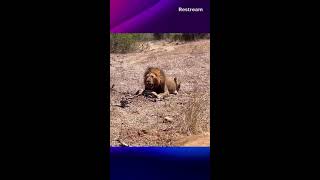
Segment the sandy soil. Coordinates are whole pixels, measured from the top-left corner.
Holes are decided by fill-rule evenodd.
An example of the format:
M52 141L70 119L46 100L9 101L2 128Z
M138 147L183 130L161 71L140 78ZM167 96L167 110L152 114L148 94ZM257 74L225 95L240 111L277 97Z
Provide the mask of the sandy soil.
M123 54L111 54L110 69L111 84L110 91L111 95L110 100L111 101L110 108L111 115L110 130L110 142L111 146L209 146L210 120L210 59L209 40L201 40L193 42L182 43L159 41L148 42L143 45L144 49L139 52ZM163 101L152 101L148 98L142 96L134 97L136 91L143 88L143 73L148 66L154 66L162 68L165 72L167 76L174 76L181 80L181 88L178 95L171 95ZM120 103L125 101L125 104Z

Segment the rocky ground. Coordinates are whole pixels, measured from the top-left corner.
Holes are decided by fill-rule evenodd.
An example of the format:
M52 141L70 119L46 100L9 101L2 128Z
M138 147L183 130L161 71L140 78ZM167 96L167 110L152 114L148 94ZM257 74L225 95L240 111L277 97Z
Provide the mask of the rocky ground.
M138 52L123 54L111 54L110 69L111 84L110 91L111 96L110 107L111 118L110 127L110 146L209 146L210 124L210 59L209 40L199 40L197 41L184 43L178 42L156 41L147 42L142 45L143 49ZM141 96L135 97L134 95L139 89L143 89L143 73L148 66L155 66L164 70L167 76L176 76L181 82L181 88L178 95L171 95L163 101L152 101L148 98Z

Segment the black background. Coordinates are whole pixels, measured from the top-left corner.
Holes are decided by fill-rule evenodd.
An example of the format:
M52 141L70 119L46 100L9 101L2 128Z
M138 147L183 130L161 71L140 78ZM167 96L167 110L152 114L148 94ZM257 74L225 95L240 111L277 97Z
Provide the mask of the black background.
M25 178L42 179L52 178L59 179L108 179L108 159L109 131L108 112L108 89L108 65L104 61L108 56L109 20L108 15L109 1L73 1L35 2L11 3L9 12L4 15L2 39L2 73L3 107L2 119L3 137L3 170L14 180L18 175ZM314 166L309 166L308 159L314 160L311 152L316 152L312 145L316 145L315 137L316 127L307 129L306 123L317 118L311 114L312 110L317 110L316 99L317 66L309 65L310 60L315 62L318 58L311 53L317 47L306 41L317 41L311 32L316 31L313 11L303 13L295 8L306 9L302 4L286 4L252 1L221 1L216 0L213 4L212 52L212 59L216 68L216 109L215 119L212 119L213 179L230 179L235 177L241 179L284 178L311 175ZM303 173L302 167L307 167L307 173Z

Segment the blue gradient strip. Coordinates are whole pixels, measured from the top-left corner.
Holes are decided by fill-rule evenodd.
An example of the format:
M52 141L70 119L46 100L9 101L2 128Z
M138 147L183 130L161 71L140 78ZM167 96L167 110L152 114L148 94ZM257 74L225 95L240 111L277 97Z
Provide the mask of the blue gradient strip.
M132 180L137 179L141 180L145 179L152 180L175 180L186 179L205 180L210 179L210 147L127 147L111 147L110 154L110 166L111 180L125 179Z

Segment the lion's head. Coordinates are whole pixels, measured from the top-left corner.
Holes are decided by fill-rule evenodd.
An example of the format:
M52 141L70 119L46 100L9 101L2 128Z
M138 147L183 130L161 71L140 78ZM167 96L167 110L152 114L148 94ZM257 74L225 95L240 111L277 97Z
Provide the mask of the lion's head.
M150 67L145 71L144 76L144 82L145 88L146 90L150 90L154 91L158 93L160 93L164 91L165 81L165 76L164 72L160 69L158 68Z

